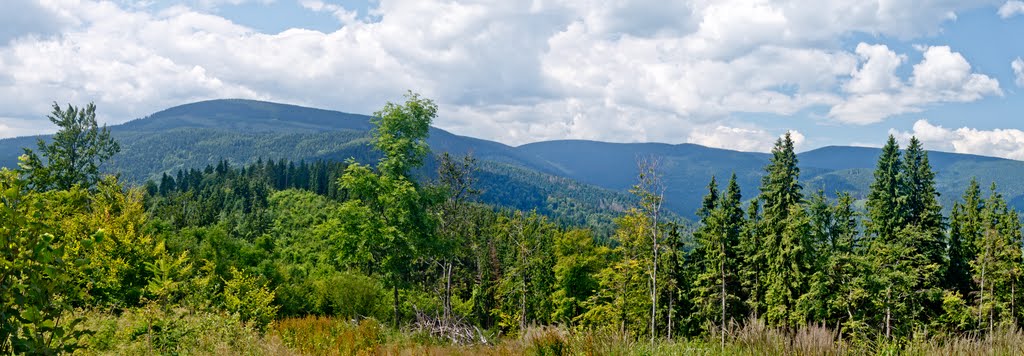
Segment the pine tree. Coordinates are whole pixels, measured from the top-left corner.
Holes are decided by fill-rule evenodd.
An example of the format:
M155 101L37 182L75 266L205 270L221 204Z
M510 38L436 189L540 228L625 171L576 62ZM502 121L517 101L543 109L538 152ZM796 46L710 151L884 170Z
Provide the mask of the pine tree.
M812 272L807 293L803 295L800 302L801 312L807 322L835 323L836 329L842 329L844 322L854 319L858 306L860 259L857 253L858 238L857 225L857 214L853 207L853 198L847 193L840 194L834 205L830 205L823 192L820 191L811 198L809 210L811 223L812 249Z
M712 214L719 199L718 185L715 176L712 177L707 187L708 193L703 197L701 206L697 212L697 217L703 220Z
M905 334L919 322L926 321L939 306L934 304L941 296L941 290L935 288L944 257L941 235L942 219L938 212L932 172L926 156L916 139L912 140L906 156L906 163L902 163L898 146L894 137L890 135L878 161L867 203L867 213L868 219L865 223L870 243L868 258L868 284L874 300L876 322L882 327L887 338Z
M713 210L705 215L695 236L702 254L702 272L698 274L693 286L698 312L702 320L715 321L720 328L720 335L724 337L727 323L743 315L742 305L740 297L739 265L737 260L739 239L743 226L743 212L741 206L741 193L734 173L730 180L725 194L720 197ZM716 187L710 184L708 196L716 195Z
M910 142L904 153L902 172L902 183L900 199L903 203L906 226L916 226L919 232L917 240L907 242L917 253L923 255L930 266L921 269L934 272L919 277L915 290L920 312L919 319L924 322L940 313L942 292L940 285L946 266L946 245L943 219L934 180L935 174L932 170L927 155L918 139L911 137Z
M804 251L808 221L801 205L802 201L801 186L798 181L799 171L791 137L788 133L777 141L772 151L772 157L762 180L760 200L763 204L764 210L760 230L763 237L767 270L762 281L765 291L766 312L765 316L768 323L772 325L789 325L794 321L793 314L797 299L805 286Z
M1008 207L1001 195L997 193L994 182L982 213L982 233L975 242L976 256L971 264L978 287L977 300L977 318L980 330L983 326L990 334L997 325L1014 325L1017 321L1017 289L1021 276L1021 227L1018 215Z
M890 240L894 238L897 231L903 226L906 219L904 215L904 204L900 201L901 189L901 179L900 175L901 165L899 147L894 137L890 135L886 144L883 148L874 173L874 180L871 185L867 200L868 219L865 223L867 232L872 237L884 240Z
M740 254L739 261L740 265L739 272L742 283L741 298L752 317L757 318L764 314L764 269L766 265L766 257L759 228L761 224L759 200L755 199L749 203L740 237L739 248Z
M962 202L955 203L950 216L949 233L949 248L948 252L949 260L946 271L944 287L958 292L962 296L972 295L976 290L972 280L971 263L976 257L975 245L981 233L981 215L984 208L984 202L981 196L980 187L976 180L972 179L962 198Z

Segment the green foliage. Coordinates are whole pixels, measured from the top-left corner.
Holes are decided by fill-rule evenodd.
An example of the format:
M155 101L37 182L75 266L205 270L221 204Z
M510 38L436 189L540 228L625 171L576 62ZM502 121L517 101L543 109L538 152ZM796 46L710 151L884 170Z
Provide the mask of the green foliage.
M260 336L259 332L248 326L240 320L239 316L223 313L160 307L153 305L127 309L117 314L98 311L87 312L84 326L96 332L83 340L86 347L83 351L87 354L138 355L167 354L233 354L237 355L274 354L275 346Z
M881 239L892 240L899 227L906 221L904 202L899 201L903 188L900 180L901 176L900 171L901 164L899 148L894 137L890 135L886 144L882 149L875 172L875 179L871 186L867 201L868 219L866 226L867 233Z
M998 326L1016 326L1020 320L1019 311L1014 310L1021 298L1017 295L1016 289L1021 280L1021 270L1022 258L1021 249L1022 243L1020 218L1016 212L1008 209L1001 196L992 185L990 196L986 201L982 214L981 234L975 243L976 258L970 263L977 286L977 318L981 328L986 326L990 333Z
M581 322L588 327L604 327L624 333L628 332L633 335L650 335L650 312L653 302L648 293L650 281L646 264L650 263L647 258L649 251L651 220L638 209L629 209L626 214L616 220L617 230L613 238L619 245L611 251L610 263L597 275L600 287L587 303L588 310L581 318Z
M556 262L553 268L556 281L556 289L551 296L555 308L551 320L570 325L574 325L578 317L586 312L585 302L598 290L599 284L596 275L605 263L604 259L608 251L606 247L597 246L591 234L584 230L571 230L558 235L554 243L554 249L556 256Z
M741 298L739 271L739 243L744 218L741 206L741 194L735 175L730 180L725 192L715 203L714 198L718 193L713 179L704 203L707 210L702 210L703 216L695 236L698 247L695 251L694 261L700 264L697 275L692 285L697 317L724 331L726 323L743 319L746 315Z
M555 264L556 258L552 249L558 228L536 213L515 213L499 216L492 230L498 237L497 242L501 252L500 261L503 266L502 275L496 282L495 295L498 305L490 312L497 317L498 326L506 330L513 331L523 330L526 326L548 323L553 312L552 302L549 296L555 291L555 276L552 268Z
M237 313L243 321L250 322L257 330L263 330L275 319L279 306L273 304L276 294L255 276L249 275L236 269L231 269L232 279L225 281L224 296L225 307L232 313Z
M145 262L146 269L151 273L152 277L145 288L146 292L152 296L163 304L170 302L176 301L182 297L185 291L184 284L186 284L191 276L193 266L189 259L187 252L183 252L179 256L175 257L168 254L163 255L151 262Z
M976 290L971 279L970 263L976 258L976 243L980 238L982 231L982 212L984 208L984 201L981 196L980 188L977 182L972 179L968 187L963 194L962 198L963 202L958 202L954 205L949 220L949 246L948 257L949 261L945 278L945 286L958 292L963 296L968 295Z
M788 133L777 141L773 149L771 161L765 169L768 174L762 179L761 194L758 199L763 205L763 212L758 229L763 239L766 272L761 283L765 292L765 319L771 325L791 325L794 321L795 304L802 292L806 282L806 261L807 231L809 222L802 207L803 198L799 181L800 170L797 166L797 158L793 148L793 141Z
M985 200L975 182L952 209L947 230L931 158L915 138L902 153L892 136L883 150L862 212L855 192L804 194L802 188L823 182L800 182L800 173L827 168L800 169L790 136L779 138L761 178L761 193L744 208L740 188L751 176L734 175L722 191L713 177L698 213L699 223L688 227L663 207L669 204L661 179L678 173L677 161L642 161L632 199L508 164L442 154L432 161L426 141L437 106L411 92L403 104L388 104L376 115L372 139L359 144L379 151L344 163L270 161L234 168L225 159L203 169L184 169L141 187L127 187L111 176L60 186L41 178L47 170L0 171L0 321L0 351L7 353L59 353L89 347L87 351L126 354L150 352L285 353L296 349L314 353L432 353L460 342L497 342L499 346L465 346L469 353L746 353L889 353L943 350L941 343L988 344L995 350L1020 337L1013 329L1021 326L1022 235L1019 215L994 186ZM405 334L381 327L376 320L410 324L416 332ZM311 128L329 124L318 116L302 122ZM75 119L93 114L69 108ZM518 156L502 162L527 162L531 159ZM509 205L484 204L477 201L503 201ZM517 204L537 210L506 209Z
M81 338L88 333L77 325L83 320L72 314L73 303L88 297L82 281L75 272L90 261L69 253L69 243L59 235L62 231L50 224L49 218L52 214L53 194L27 191L28 184L14 173L3 168L0 172L0 352L42 354L69 353L79 348ZM88 252L92 246L103 242L104 232L100 231L78 241L83 252Z
M100 178L100 165L121 150L119 144L111 138L109 131L104 124L101 130L96 121L95 106L91 103L84 108L78 108L70 105L64 110L54 101L52 114L47 117L60 130L53 136L51 144L39 138L37 142L39 153L25 147L21 165L22 171L26 173L30 184L38 190L47 190L51 189L66 190L76 185L86 188L92 188Z
M407 176L411 169L421 166L429 151L426 140L431 122L436 117L437 107L431 100L421 97L417 94L410 91L405 95L405 104L397 104L389 102L379 111L374 113L372 123L376 126L372 133L374 146L385 155L378 164L378 168L385 176Z
M393 288L394 324L399 322L399 307L398 288L407 282L416 253L429 236L431 222L426 212L426 202L415 181L409 176L410 170L420 166L429 149L425 143L430 122L436 114L436 106L430 101L410 92L404 105L389 103L380 111L375 114L377 127L373 132L374 144L384 155L378 163L378 174L369 167L351 161L339 181L339 185L346 190L352 199L342 204L338 212L341 223L340 239L343 250L350 256L353 263L369 272L378 272L387 286Z

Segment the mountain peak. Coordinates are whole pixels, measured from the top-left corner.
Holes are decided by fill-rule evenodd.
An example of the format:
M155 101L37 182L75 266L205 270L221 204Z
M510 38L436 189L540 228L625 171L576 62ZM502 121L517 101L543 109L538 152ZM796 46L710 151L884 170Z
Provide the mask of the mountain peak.
M147 117L131 121L121 125L123 129L130 131L168 130L182 128L196 128L221 129L242 132L314 132L340 130L369 130L371 126L368 116L287 104L245 99L216 99L185 104L169 108L155 113Z

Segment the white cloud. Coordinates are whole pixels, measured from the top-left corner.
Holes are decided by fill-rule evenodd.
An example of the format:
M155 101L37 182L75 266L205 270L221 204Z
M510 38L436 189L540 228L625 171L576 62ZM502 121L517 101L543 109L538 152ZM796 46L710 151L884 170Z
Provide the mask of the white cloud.
M1012 17L1017 15L1024 14L1024 2L1017 0L1008 0L999 8L998 13L1000 17L1004 19Z
M912 130L908 132L893 130L889 132L906 142L911 136L916 136L929 149L952 151L958 153L974 154L999 157L1020 160L1024 160L1024 131L1016 129L1004 129L982 130L966 127L951 129L929 123L927 120L919 120L914 123Z
M357 22L358 13L355 11L349 11L342 6L337 4L326 3L320 0L301 0L300 5L307 9L318 12L325 12L329 13L339 20L343 24L348 25Z
M29 36L48 37L57 34L74 20L71 16L38 3L32 0L6 0L0 13L0 23L4 24L0 28L0 47L12 40Z
M884 45L871 45L864 43L859 43L854 51L862 58L864 64L852 72L851 78L845 85L846 91L857 94L875 93L899 89L902 85L901 80L895 74L896 69L906 60L907 56L897 54Z
M890 75L902 60L884 45L863 47L859 44L858 49L865 61L863 66L855 72L845 88L853 94L843 102L830 108L829 116L843 122L857 124L869 124L879 122L890 116L921 111L928 105L950 102L970 102L978 100L986 96L1004 95L997 80L984 74L973 73L971 66L961 54L953 51L947 46L922 47L923 57L922 61L913 65L912 75L906 83Z
M770 151L774 144L776 139L783 135L769 133L764 129L749 127L733 127L721 125L700 127L692 130L688 137L687 142L705 146L743 151ZM788 130L795 147L800 147L805 141L805 136L797 130Z
M267 35L204 11L249 0L196 0L155 13L142 6L80 0L44 0L40 7L65 18L51 35L24 35L26 27L7 45L0 44L0 115L24 118L43 118L52 100L76 103L97 102L103 121L120 122L188 101L225 97L267 99L368 114L410 88L438 101L442 111L437 125L460 133L514 144L556 138L678 142L699 128L714 133L722 120L736 113L794 115L806 110L829 110L830 116L844 122L873 123L895 114L920 110L931 104L968 101L1000 93L997 81L972 71L962 56L946 47L930 47L910 78L900 79L895 70L908 60L883 45L861 45L851 52L842 48L842 39L855 32L907 39L934 34L959 11L986 4L981 2L857 0L699 1L626 0L503 1L381 0L364 16L325 0L301 0L307 9L332 13L345 25L332 33L295 29Z
M1024 87L1024 61L1019 57L1011 62L1011 67L1015 75L1015 83L1019 86Z

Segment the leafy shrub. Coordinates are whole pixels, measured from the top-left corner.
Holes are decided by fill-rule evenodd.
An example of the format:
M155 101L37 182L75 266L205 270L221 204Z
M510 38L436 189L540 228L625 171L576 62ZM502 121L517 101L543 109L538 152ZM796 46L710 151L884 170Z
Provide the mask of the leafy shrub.
M85 338L86 353L101 354L134 355L165 354L258 354L267 353L263 349L273 347L272 343L263 340L258 331L244 324L237 315L229 315L224 313L202 312L179 308L170 308L154 305L148 305L143 307L127 309L119 315L97 311L88 312L84 325L95 333Z
M273 304L274 300L274 292L268 289L265 283L260 282L258 278L232 268L231 273L233 278L225 283L224 295L225 301L225 306L230 312L237 313L243 321L251 322L257 330L265 330L266 326L273 321L276 316L279 306Z

